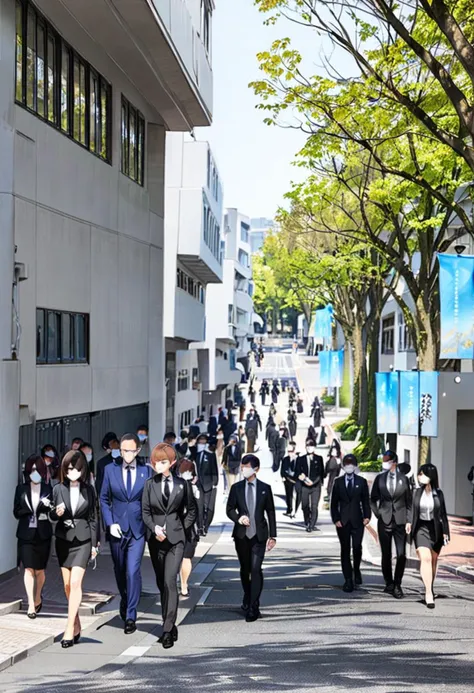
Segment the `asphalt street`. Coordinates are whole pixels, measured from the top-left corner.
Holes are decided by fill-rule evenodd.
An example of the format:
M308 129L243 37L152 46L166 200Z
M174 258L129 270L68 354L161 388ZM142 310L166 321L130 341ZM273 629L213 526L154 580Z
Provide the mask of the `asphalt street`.
M159 609L151 592L142 599L140 629L134 636L124 636L118 616L86 634L82 643L64 652L57 643L0 674L0 690L9 692L34 691L65 693L88 691L199 691L220 693L253 691L292 692L322 691L326 693L368 690L374 693L429 693L442 690L451 693L472 693L474 689L474 585L455 578L438 580L435 591L438 596L435 611L429 611L422 603L421 583L415 572L407 571L404 583L406 599L398 601L383 593L383 582L379 567L363 564L364 585L353 594L343 594L337 537L326 510L321 512L317 532L309 536L304 531L301 514L294 522L283 517L283 487L270 470L270 456L261 438L262 479L273 483L278 509L278 543L265 560L265 586L262 601L263 618L255 623L246 623L240 610L241 590L230 525L225 523L225 500L221 492L210 546L197 571L201 585L193 586L193 607L180 614L185 616L179 627L179 639L174 648L166 651L155 641L161 631ZM293 359L289 353L268 353L260 378L295 374ZM306 417L301 418L300 441L307 424ZM286 410L286 397L282 403L281 414Z

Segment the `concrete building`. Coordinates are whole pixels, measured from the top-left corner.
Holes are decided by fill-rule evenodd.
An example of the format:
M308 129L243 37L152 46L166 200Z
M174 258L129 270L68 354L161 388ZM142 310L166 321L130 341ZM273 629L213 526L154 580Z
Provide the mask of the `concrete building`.
M212 0L156 0L75 2L47 0L0 0L0 434L4 443L4 481L0 490L0 523L2 530L0 574L16 566L15 523L10 512L14 489L19 477L18 438L21 461L48 441L62 450L76 434L92 441L100 458L100 438L110 428L119 434L149 420L153 442L161 438L164 426L164 396L163 299L174 298L175 284L163 287L163 254L165 131L186 131L212 122L212 74L210 55Z
M166 401L166 428L178 431L193 421L202 411L203 390L209 390L209 382L215 378L215 363L209 358L208 349L200 350L192 344L206 343L206 295L208 285L221 285L223 277L221 232L223 219L223 190L215 160L207 142L195 141L191 136L180 133L168 133L166 152L166 201L164 278L166 287L175 287L175 294L164 305ZM226 380L218 384L226 387L232 375L229 369Z
M249 241L252 253L260 252L263 246L265 239L269 233L276 229L276 225L274 220L269 219L262 217L257 218L253 218L250 220Z

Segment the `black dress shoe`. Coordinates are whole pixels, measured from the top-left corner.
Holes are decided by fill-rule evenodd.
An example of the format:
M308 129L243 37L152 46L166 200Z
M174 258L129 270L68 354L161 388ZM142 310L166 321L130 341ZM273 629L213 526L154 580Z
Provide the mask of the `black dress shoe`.
M388 583L390 584L387 584L384 590L384 593L393 594L395 587L396 586L392 583Z
M74 640L62 640L61 643L61 647L65 649L68 648L72 647L74 644Z
M311 527L308 526L306 529L306 532L311 533L312 531Z
M178 630L176 626L177 625L174 625L171 631L171 635L173 639L174 643L178 641Z
M290 517L292 516L291 512L285 512L284 511L283 516Z
M349 593L354 591L354 585L352 581L353 580L346 580L342 588L344 592Z
M43 601L41 600L40 604L37 606L35 606L35 610L36 614L38 614L42 611L43 605Z
M164 649L168 649L173 647L175 642L171 633L169 631L168 633L164 633L161 640L161 643Z
M258 609L250 609L247 614L246 617L246 622L253 622L259 619L260 613Z
M435 603L433 602L428 603L427 601L426 605L428 609L435 609Z
M135 621L131 619L127 619L125 622L125 626L124 631L125 634L130 634L134 633L137 629Z
M398 599L402 599L404 596L401 586L397 585L394 586L393 594L394 598Z
M360 572L356 572L355 575L354 581L356 586L359 586L363 584L363 581L362 576Z

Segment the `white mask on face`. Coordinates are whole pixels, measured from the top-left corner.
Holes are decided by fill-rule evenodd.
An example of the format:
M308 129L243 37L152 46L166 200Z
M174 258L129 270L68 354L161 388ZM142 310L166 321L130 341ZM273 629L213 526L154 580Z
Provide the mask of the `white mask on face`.
M351 475L354 473L355 467L354 465L346 465L344 468L344 472L349 475Z
M199 443L197 446L198 453L206 450L207 446L206 444Z
M147 437L148 438L146 434L138 434L139 441L143 443L147 441Z
M242 470L243 477L248 479L249 478L256 474L256 470L251 467L243 467Z
M85 456L88 463L90 463L92 460L92 453L87 453Z
M193 479L193 475L191 471L186 471L181 474L180 475L183 480L190 481Z
M120 456L120 450L116 449L113 449L111 452L111 456L115 459L119 458Z
M45 456L51 459L54 459L55 457L55 455L53 451L51 450L49 450L45 452Z
M34 469L30 475L30 479L32 483L36 484L40 484L42 479L42 478L38 471Z
M308 446L306 449L307 453L309 454L313 454L315 451L315 447L311 446Z
M72 469L67 472L67 477L70 481L75 482L79 480L81 476L81 471L80 471L76 469Z
M383 462L382 465L383 470L387 471L391 469L393 463L390 461L386 461L388 462Z
M419 483L424 486L430 484L431 482L430 478L423 474L421 474L418 478Z

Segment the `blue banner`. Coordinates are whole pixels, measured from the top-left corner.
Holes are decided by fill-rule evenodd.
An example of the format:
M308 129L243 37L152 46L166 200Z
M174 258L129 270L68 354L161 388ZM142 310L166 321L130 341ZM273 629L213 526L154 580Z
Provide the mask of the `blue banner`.
M331 387L341 387L343 380L344 356L344 349L339 350L327 352L330 354L330 374L329 381Z
M419 374L419 412L421 427L421 435L431 437L437 437L438 433L438 384L439 372L433 372L421 371Z
M400 422L399 431L400 435L418 436L419 430L419 404L420 400L419 393L419 375L418 371L405 371L400 373Z
M377 429L377 433L398 433L398 395L399 385L397 372L384 372L382 373L376 373L376 407Z
M448 254L439 254L440 273L439 277L441 316L441 336L440 357L452 359L474 359L474 256L460 256Z
M314 332L314 337L319 340L323 340L330 341L332 337L333 309L330 304L323 309L319 309L315 311Z
M319 387L324 388L330 387L330 352L326 351L320 351L319 354L319 364L320 368L319 379Z

